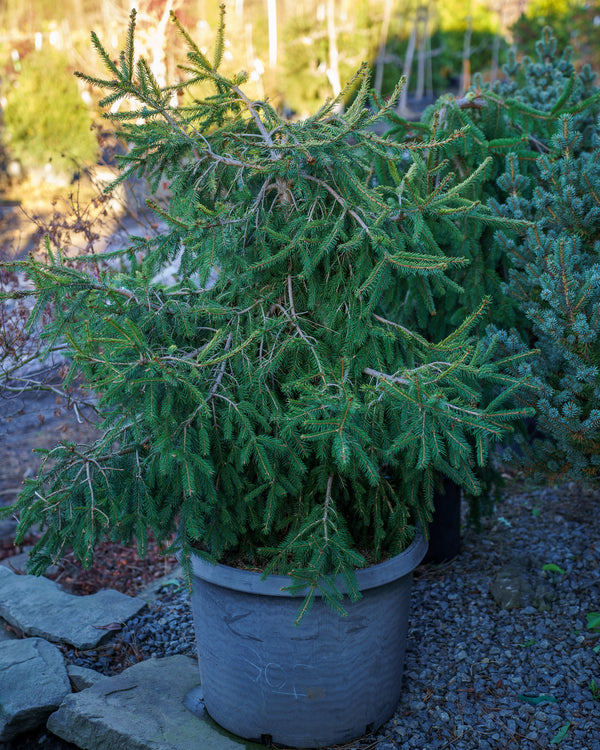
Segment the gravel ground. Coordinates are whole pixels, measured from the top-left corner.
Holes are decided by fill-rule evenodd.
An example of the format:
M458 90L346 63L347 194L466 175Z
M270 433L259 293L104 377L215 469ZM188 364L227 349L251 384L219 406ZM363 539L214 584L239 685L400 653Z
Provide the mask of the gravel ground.
M600 544L599 499L572 485L559 492L547 489L514 494L506 501L481 535L467 533L460 556L447 566L422 573L416 580L413 616L405 665L405 691L395 716L379 733L386 738L378 750L418 748L472 750L559 748L563 750L598 750L600 746L600 688L600 639L600 635L587 628L587 613L600 611ZM512 592L521 595L521 606L509 610L499 607L491 592L499 578L510 580ZM542 569L549 565L557 566L565 572ZM506 595L506 583L497 593Z
M377 746L379 750L481 750L557 748L564 750L600 750L600 632L588 628L587 614L600 611L600 497L572 483L557 490L534 488L511 493L491 520L485 521L481 534L466 530L460 555L449 564L421 566L415 576L412 622L406 657L404 692L395 715L377 734L346 747L361 750ZM175 653L194 654L194 636L188 595L184 586L175 582L163 589L156 604L121 630L120 642L105 652L66 654L71 661L111 674L123 665L124 654L131 661ZM111 651L120 649L117 668ZM507 609L495 600L502 597Z

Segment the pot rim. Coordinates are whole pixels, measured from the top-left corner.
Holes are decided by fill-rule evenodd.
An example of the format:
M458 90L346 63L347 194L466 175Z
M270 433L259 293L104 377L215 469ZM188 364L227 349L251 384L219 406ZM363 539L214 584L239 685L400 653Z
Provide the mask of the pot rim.
M285 589L293 584L293 578L289 576L271 574L265 578L263 573L241 569L213 562L192 553L190 561L193 574L206 582L237 591L267 596L276 596L297 598L306 596L306 589L292 593ZM423 559L429 545L421 531L417 529L414 539L404 551L385 561L356 571L356 577L359 589L363 591L381 586L399 579L413 571ZM347 589L344 578L340 576L336 582L338 589L346 593ZM321 592L317 589L314 594L321 597Z

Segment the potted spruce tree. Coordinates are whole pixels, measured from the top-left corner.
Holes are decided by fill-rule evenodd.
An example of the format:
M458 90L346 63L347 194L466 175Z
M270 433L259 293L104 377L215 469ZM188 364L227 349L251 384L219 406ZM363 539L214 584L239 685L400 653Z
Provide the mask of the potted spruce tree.
M133 15L124 52L115 64L94 34L93 41L109 72L106 80L83 78L107 90L104 107L127 97L138 105L113 115L130 147L121 162L123 179L132 174L172 183L169 210L155 207L166 228L155 240L135 236L124 250L67 263L61 256L13 264L34 282L31 330L44 309L52 308L53 322L44 328L49 353L59 340L68 350L71 364L66 383L80 377L97 396L102 436L91 445L60 444L46 455L38 476L27 480L14 508L21 537L34 522L45 530L31 555L31 572L39 573L68 546L87 564L101 538L136 539L142 554L148 529L162 542L177 529L177 547L192 579L201 678L208 712L226 728L249 739L264 737L291 746L326 745L349 740L383 723L392 713L399 699L412 571L423 557L435 477L443 473L477 493L476 466L486 462L490 445L504 434L518 413L509 403L521 380L506 374L507 361L493 361L493 346L483 348L470 333L488 303L485 299L442 340L429 340L387 314L384 299L389 290L406 283L427 295L431 284L454 289L445 272L465 260L444 255L435 239L434 225L455 233L458 217L468 213L489 220L488 211L464 196L485 166L461 180L439 179L428 157L444 145L436 140L400 144L378 136L373 127L393 101L371 113L367 107L369 72L364 66L339 97L302 122L284 121L267 102L254 101L244 93L245 73L229 78L220 73L225 24L220 27L211 61L173 18L188 48L184 82L160 89L143 59L135 60ZM178 278L166 286L156 279L172 260L178 260ZM484 403L481 382L497 384L501 394ZM389 185L376 178L381 162L396 179ZM187 90L187 104L173 107L173 93ZM342 113L339 106L353 91L353 103ZM408 158L410 170L394 168Z

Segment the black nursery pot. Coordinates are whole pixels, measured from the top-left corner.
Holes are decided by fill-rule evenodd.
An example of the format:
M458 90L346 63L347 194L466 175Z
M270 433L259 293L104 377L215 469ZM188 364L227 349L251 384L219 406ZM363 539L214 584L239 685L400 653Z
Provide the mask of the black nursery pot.
M424 559L423 563L441 563L446 562L456 557L460 549L461 509L461 487L449 478L443 478L443 489L434 491L434 507L433 520L429 527L429 547Z

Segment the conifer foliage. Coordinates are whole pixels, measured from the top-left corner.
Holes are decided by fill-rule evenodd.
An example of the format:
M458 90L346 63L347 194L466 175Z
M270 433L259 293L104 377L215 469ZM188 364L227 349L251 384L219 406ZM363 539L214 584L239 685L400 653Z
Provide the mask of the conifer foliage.
M599 274L600 189L598 181L600 95L595 75L587 64L577 73L570 48L561 51L550 28L545 28L536 46L536 59L518 61L516 49L510 52L502 80L490 85L476 75L474 87L464 97L443 96L424 116L422 124L443 140L458 128L464 128L465 138L447 141L439 151L460 175L468 173L484 160L489 160L484 180L476 184L473 196L486 202L494 215L525 223L522 227L497 227L477 221L462 221L463 241L459 246L436 235L447 254L464 254L471 262L451 271L452 277L467 293L445 292L437 298L438 309L445 311L433 323L440 335L484 293L494 300L489 307L493 335L501 337L504 351L514 353L538 348L538 357L520 360L514 373L529 374L532 388L520 392L526 403L536 409L539 428L546 438L533 446L524 443L524 465L545 476L598 478L600 437L598 324L600 311L598 294Z
M537 217L521 209L515 196L522 193L520 181L526 180L530 197L540 177L538 157L549 153L560 116L568 116L589 147L594 120L598 114L598 98L593 74L586 65L578 75L572 61L572 51L569 47L561 53L551 29L546 28L536 46L537 60L525 58L520 62L513 47L503 68L504 77L492 84L484 82L479 74L475 74L473 88L463 96L443 95L424 114L419 127L429 134L436 133L438 139L447 141L437 153L436 159L463 178L485 163L486 167L481 179L472 183L468 197L489 203L494 216L510 217L514 222L511 232L503 227L504 238L513 237ZM483 222L466 214L460 221L460 239L437 232L437 240L446 254L465 256L470 262L454 269L451 276L463 289L458 293L437 294L437 305L441 314L433 321L437 334L442 335L484 295L492 297L488 319L506 327L521 322L522 312L519 305L503 286L515 259L502 242L494 239L499 227L491 221ZM396 117L395 130L403 140L407 124ZM448 139L448 135L460 129L465 133L462 139ZM518 168L518 176L507 167L507 157L510 153L512 165ZM418 314L418 302L411 303Z
M506 156L505 170L497 182L501 192L495 208L507 216L523 217L534 223L524 236L515 238L500 232L495 241L512 259L506 291L522 315L523 322L503 339L508 350L515 352L534 345L541 356L523 368L532 375L531 404L535 406L539 425L544 438L526 447L525 458L530 469L558 479L567 477L597 482L600 475L600 235L600 125L600 90L588 65L578 75L569 63L570 50L558 56L555 39L547 28L537 46L538 62L526 61L520 97L529 116L541 117L550 133L540 144L534 166L524 167L517 151Z
M113 63L96 35L92 40L107 69L107 79L85 79L105 89L104 107L127 97L136 107L114 114L130 147L121 162L123 180L131 173L171 183L172 200L167 211L155 206L167 229L155 239L135 238L123 252L85 258L82 267L70 268L59 255L46 264L32 259L16 265L35 281L35 305L30 324L50 305L55 321L46 331L48 349L65 340L72 358L69 379L81 376L98 395L103 434L93 445L60 444L47 454L38 477L28 480L15 506L22 535L33 522L42 522L46 531L32 553L33 570L39 572L69 544L82 561L89 563L96 543L106 535L126 540L136 537L142 553L148 527L162 541L176 528L185 558L193 549L217 561L239 561L292 575L310 601L317 589L339 609L339 573L350 596L357 596L353 569L405 549L418 523L427 528L435 478L444 473L477 493L476 465L486 463L490 444L502 437L518 413L508 405L521 380L507 374L509 360L500 362L471 333L488 302L485 298L444 339L432 342L386 314L385 293L400 283L423 290L424 305L429 284L456 289L446 272L465 263L463 258L445 256L435 238L434 225L452 235L465 212L489 220L490 212L465 196L474 178L436 180L426 156L462 134L401 144L377 135L374 126L394 101L372 113L367 107L369 71L363 66L348 86L360 88L353 104L342 114L336 100L326 103L313 117L297 122L284 121L267 102L251 101L243 92L244 72L229 80L218 72L225 41L222 21L211 61L173 18L188 47L184 82L160 89L145 61L134 57L134 14L124 53ZM169 286L156 282L157 274L178 257L179 278ZM481 383L495 383L500 395L484 404ZM186 87L191 104L174 108L172 95ZM376 178L376 165L384 163L392 179L384 184ZM211 93L194 100L198 84ZM411 169L395 169L406 158Z

